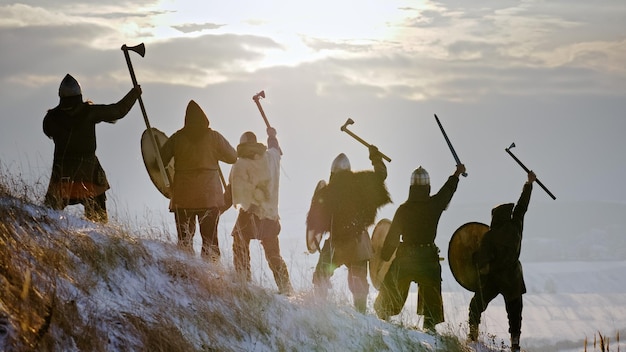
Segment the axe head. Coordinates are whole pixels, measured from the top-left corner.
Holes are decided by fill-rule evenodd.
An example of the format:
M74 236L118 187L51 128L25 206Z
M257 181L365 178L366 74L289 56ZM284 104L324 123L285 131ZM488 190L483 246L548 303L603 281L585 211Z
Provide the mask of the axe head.
M262 91L261 91L253 96L253 100L257 101L261 98L265 98L265 94L263 89Z
M133 51L140 55L142 57L146 56L145 55L145 47L144 43L141 43L141 44L131 47L129 47L124 44L121 49L124 51L129 51L127 50Z
M516 146L514 142L509 146L508 150L509 149L514 148Z
M341 131L342 131L346 130L347 126L355 123L354 122L351 118L348 118L345 123L340 127Z

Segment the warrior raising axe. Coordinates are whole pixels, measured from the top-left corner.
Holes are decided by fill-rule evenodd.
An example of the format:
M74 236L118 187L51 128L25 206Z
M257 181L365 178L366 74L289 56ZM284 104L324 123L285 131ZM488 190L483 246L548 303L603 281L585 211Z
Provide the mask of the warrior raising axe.
M250 252L249 246L252 239L261 241L269 267L272 271L279 293L289 295L293 293L293 289L286 264L280 253L279 236L281 228L278 209L280 164L282 152L276 136L276 131L269 123L261 106L259 99L265 97L265 92L261 91L253 96L253 100L256 104L266 124L267 138L267 145L258 142L255 133L251 131L244 132L237 147L237 160L231 169L227 194L231 196L233 205L239 210L237 219L232 232L233 240L233 264L238 275L246 281L251 281Z
M391 201L384 182L387 176L387 171L383 159L390 161L391 159L380 152L378 148L364 141L345 127L355 122L350 118L340 129L368 147L369 154L374 170L352 171L349 160L344 153L340 153L332 162L328 184L325 180L319 181L313 195L306 222L306 232L307 246L310 253L320 252L318 262L313 277L314 290L318 296L326 297L330 286L330 278L336 268L345 265L348 269L349 288L353 296L353 303L357 311L365 313L369 286L367 278L368 262L372 257L372 244L367 229L374 224L378 209ZM330 234L321 247L322 236L327 233Z

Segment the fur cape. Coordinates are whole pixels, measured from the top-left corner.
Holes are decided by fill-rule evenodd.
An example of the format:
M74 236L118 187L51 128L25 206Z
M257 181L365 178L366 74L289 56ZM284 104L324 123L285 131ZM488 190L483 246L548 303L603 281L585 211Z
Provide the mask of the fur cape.
M332 240L337 241L358 236L368 227L374 224L378 209L391 201L383 179L373 171L361 171L357 172L343 171L332 175L327 185L316 190L313 196L306 221L307 231L319 234L330 232Z

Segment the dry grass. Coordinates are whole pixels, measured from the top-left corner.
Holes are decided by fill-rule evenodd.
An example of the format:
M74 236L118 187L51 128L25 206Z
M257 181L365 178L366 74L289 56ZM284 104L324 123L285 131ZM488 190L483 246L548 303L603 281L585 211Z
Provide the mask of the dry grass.
M409 329L392 328L383 332L377 324L370 331L357 313L341 313L332 303L319 302L303 293L297 297L279 300L268 290L243 282L229 269L180 252L175 245L153 237L174 237L160 232L155 236L134 234L128 225L100 225L69 216L62 212L52 212L35 204L31 192L22 186L3 185L0 177L0 350L6 351L242 351L241 345L264 351L325 351L336 341L345 339L345 333L356 336L351 350L389 351L394 345L405 351L465 351L460 342L451 336L442 336L432 350L415 344L414 332ZM340 320L337 316L354 314L354 320ZM289 335L281 336L281 329L293 329Z
M584 352L590 351L609 352L611 351L610 345L611 341L610 337L606 335L602 335L599 331L597 334L594 334L593 341L593 350L588 350L589 340L588 342L587 336L584 341ZM614 351L620 352L620 335L618 330L615 336L615 342L618 348L613 350Z

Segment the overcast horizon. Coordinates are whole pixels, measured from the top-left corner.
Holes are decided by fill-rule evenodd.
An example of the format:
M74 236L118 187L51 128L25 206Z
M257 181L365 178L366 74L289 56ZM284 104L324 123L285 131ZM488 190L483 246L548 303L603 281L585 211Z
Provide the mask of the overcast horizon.
M252 2L135 1L111 1L101 4L77 1L0 1L0 105L3 109L0 137L0 161L3 166L46 189L54 145L42 132L41 123L46 110L56 106L58 85L67 72L81 83L84 98L102 104L117 102L132 86L121 46L145 43L146 57L130 53L151 125L170 135L182 126L185 108L190 99L197 101L209 117L212 126L236 146L242 132L252 130L264 141L266 127L251 97L263 89L267 95L261 102L270 123L276 128L283 152L280 205L282 218L304 218L316 182L328 178L331 162L338 153L346 152L355 170L371 168L365 147L339 129L349 117L355 121L350 130L389 156L387 185L395 203L382 209L380 217L389 217L406 198L410 173L420 165L429 171L434 191L453 173L455 162L432 115L437 114L469 175L461 180L451 206L467 203L495 204L516 200L527 175L504 150L514 141L514 152L558 198L554 201L537 186L531 202L597 201L626 203L626 188L623 183L626 118L626 36L623 21L626 16L626 5L619 1L587 2L490 1L462 2L409 1L331 2L295 3L286 1ZM138 103L122 121L98 125L98 155L113 188L107 193L109 211L165 214L163 222L174 223L167 211L168 202L150 182L141 159L139 140L145 126ZM222 163L224 174L231 169Z

